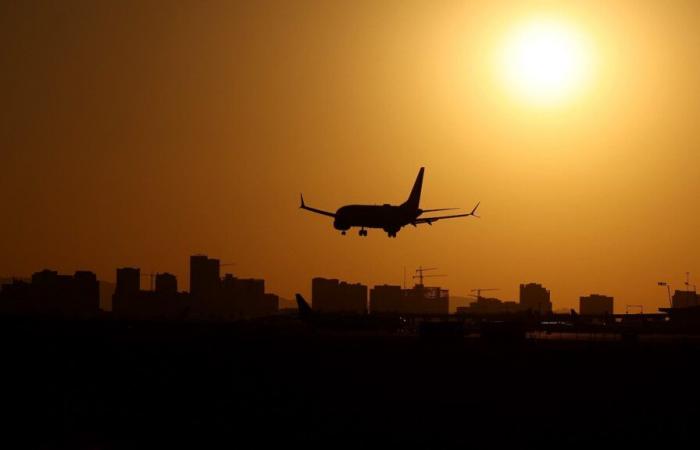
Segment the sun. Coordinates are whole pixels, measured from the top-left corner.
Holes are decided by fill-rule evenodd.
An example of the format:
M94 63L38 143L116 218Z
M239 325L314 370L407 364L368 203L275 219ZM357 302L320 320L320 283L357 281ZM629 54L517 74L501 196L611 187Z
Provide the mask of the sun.
M499 60L499 71L508 90L531 103L547 105L559 104L581 92L590 78L592 65L590 45L584 33L564 21L549 19L532 19L513 29L504 40Z

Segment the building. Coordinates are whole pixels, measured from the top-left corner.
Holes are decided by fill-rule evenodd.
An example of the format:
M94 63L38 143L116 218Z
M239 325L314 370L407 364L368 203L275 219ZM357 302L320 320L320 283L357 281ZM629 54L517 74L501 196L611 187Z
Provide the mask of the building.
M321 312L340 313L367 314L367 286L360 284L351 284L334 279L328 279L317 277L312 280L312 305L314 309Z
M236 278L231 274L227 274L222 281L223 288L232 292L236 297L243 298L257 298L264 295L265 287L265 283L263 279L248 279Z
M613 297L596 294L590 294L592 295L580 297L579 312L582 315L610 315L614 313L613 305L614 301Z
M90 316L99 313L99 284L94 273L86 271L78 271L73 275L59 275L56 271L44 270L33 274L29 282L14 280L10 285L5 285L0 293L0 310L11 313L39 315L82 316Z
M418 284L410 289L403 289L399 286L385 285L379 285L374 287L370 292L370 312L374 314L389 313L397 314L432 315L443 315L449 314L449 291L438 287L430 287Z
M213 259L203 255L195 255L190 258L190 270L191 292L178 292L177 276L169 273L160 273L155 275L155 290L142 290L140 283L142 274L139 268L117 268L117 282L112 300L112 311L119 317L129 319L168 320L180 320L188 318L219 321L251 318L272 315L278 311L279 299L276 295L265 292L265 281L261 279L241 279L227 273L223 279L219 278L220 263L218 259Z
M521 309L542 313L540 314L549 313L552 311L552 304L550 298L550 291L544 288L541 284L533 283L526 284L520 284L519 301Z
M96 314L100 309L100 286L96 274L90 271L76 271L73 276L73 287L72 296L73 300L66 308L71 309L78 313Z
M695 290L675 290L671 300L671 308L659 308L659 310L668 314L671 321L677 326L687 326L697 329L700 324L700 297Z
M418 314L445 315L449 314L449 291L438 287L425 286L422 284L416 284L413 288L404 290L403 293L403 312L410 314Z
M277 295L265 293L265 281L262 279L243 279L234 277L232 274L226 274L222 281L221 295L217 307L218 311L226 318L250 318L271 315L278 311L279 305L279 299Z
M220 260L208 258L206 255L195 255L190 257L190 293L194 301L205 302L215 302L218 295L221 284L220 273Z
M140 282L141 276L139 268L124 267L126 268L117 268L116 273L116 284L114 293L112 299L112 311L117 315L122 316L126 316L133 313L134 305L141 291Z
M164 320L179 319L185 317L190 308L189 295L185 293L177 293L177 279L174 275L167 273L156 274L155 283L155 290L141 290L140 281L142 275L139 268L117 268L117 281L112 299L112 311L117 317L131 319Z
M175 295L177 292L177 280L174 274L167 273L157 273L155 280L155 291L162 295Z
M679 290L675 290L672 299L672 308L686 308L700 305L699 296L695 291L685 290L687 291Z
M125 296L136 295L140 290L140 269L136 268L118 268L116 272L116 280L115 295L120 295Z
M371 314L392 313L401 313L403 310L403 292L400 286L386 285L377 285L370 290L370 302L369 309Z
M199 317L216 320L231 320L264 316L277 312L278 306L278 296L265 293L265 282L261 279L241 279L227 273L223 280L220 276L220 269L221 265L218 259L209 258L205 255L195 255L190 257L190 296L194 314Z
M511 314L519 312L523 310L523 308L520 304L513 301L502 301L496 298L478 297L476 301L465 307L461 307L457 308L457 314L483 315L502 314Z

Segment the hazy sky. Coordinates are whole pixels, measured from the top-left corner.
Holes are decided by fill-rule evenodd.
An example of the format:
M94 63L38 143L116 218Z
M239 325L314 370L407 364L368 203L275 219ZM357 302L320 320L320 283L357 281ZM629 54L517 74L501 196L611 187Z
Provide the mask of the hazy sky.
M66 272L86 268L111 281L118 265L175 273L185 289L189 254L206 253L237 265L228 268L241 276L266 278L268 290L286 296L309 292L311 276L337 277L365 283L401 283L403 267L436 266L449 277L434 280L460 296L477 287L497 287L499 298L514 299L520 282L537 281L551 289L555 308L575 307L579 296L593 292L615 295L619 313L626 305L665 306L665 291L655 283L664 279L681 288L686 270L700 280L700 217L696 203L700 187L700 7L695 1L467 2L235 2L122 1L0 2L0 193L0 275L25 275L48 266ZM590 40L597 67L581 95L551 107L531 104L508 93L494 70L493 57L508 31L540 13L573 26ZM342 237L329 219L298 210L299 191L313 207L333 210L345 203L400 203L406 198L419 167L427 167L422 202L424 208L481 206L482 219L456 220L402 230L394 240L378 229L359 239L355 230Z

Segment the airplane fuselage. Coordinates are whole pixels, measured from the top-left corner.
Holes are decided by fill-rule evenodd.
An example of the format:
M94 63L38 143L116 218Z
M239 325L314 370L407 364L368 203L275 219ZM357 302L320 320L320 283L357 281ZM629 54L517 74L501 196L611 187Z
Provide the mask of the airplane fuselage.
M421 211L408 208L401 206L386 205L350 205L344 206L338 209L335 214L334 227L339 230L344 231L352 227L373 228L378 228L382 229L388 233L396 233L403 227L411 223L420 215Z

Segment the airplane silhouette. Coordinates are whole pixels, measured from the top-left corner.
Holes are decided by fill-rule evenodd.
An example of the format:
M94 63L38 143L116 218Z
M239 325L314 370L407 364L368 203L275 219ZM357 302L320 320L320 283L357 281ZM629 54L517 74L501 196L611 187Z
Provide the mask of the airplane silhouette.
M334 228L341 231L342 236L352 227L360 227L359 236L367 236L367 228L381 228L391 237L395 238L398 231L403 227L409 224L415 226L422 224L432 225L432 223L439 220L470 216L479 217L475 214L479 204L478 202L470 213L431 217L420 217L423 213L441 211L454 210L459 208L420 209L419 205L424 172L424 167L421 167L408 199L400 205L396 206L388 204L380 205L347 205L340 208L334 213L306 206L302 194L300 208L319 214L334 218Z

